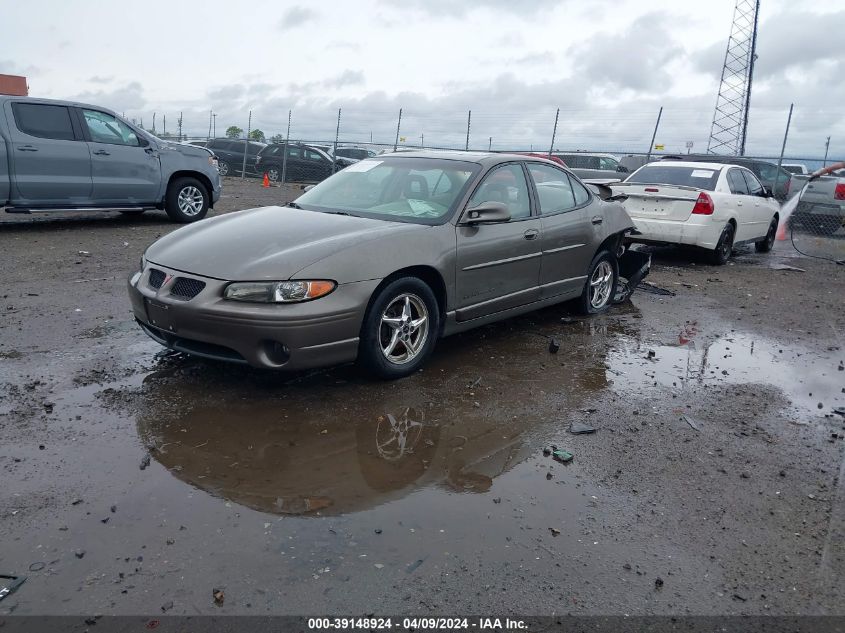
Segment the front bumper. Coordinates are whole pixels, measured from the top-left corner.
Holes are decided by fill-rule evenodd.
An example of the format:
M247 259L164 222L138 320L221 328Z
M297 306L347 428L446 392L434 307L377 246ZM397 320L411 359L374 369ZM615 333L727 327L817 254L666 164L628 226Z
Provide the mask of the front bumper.
M128 282L128 290L135 318L149 336L166 347L196 355L225 361L245 363L260 368L297 370L328 366L353 361L357 355L359 333L368 301L379 280L342 284L328 296L310 302L287 304L259 304L231 301L222 298L223 288L230 282L185 273L149 262L144 271L132 275ZM186 299L172 292L179 278L205 284L201 291L192 298ZM166 274L164 283L158 289L150 286L150 273L154 268Z
M712 216L692 216L686 221L631 217L639 234L629 236L632 241L650 244L678 244L695 246L711 250L715 249L724 226L726 222L714 220Z

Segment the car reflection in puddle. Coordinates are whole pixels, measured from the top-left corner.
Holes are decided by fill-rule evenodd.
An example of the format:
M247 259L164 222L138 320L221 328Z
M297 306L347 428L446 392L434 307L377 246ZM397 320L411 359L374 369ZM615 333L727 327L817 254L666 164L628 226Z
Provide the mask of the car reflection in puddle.
M487 328L445 340L424 372L399 382L385 383L358 377L353 367L341 368L282 385L280 376L183 358L145 378L143 412L137 419L138 432L145 445L155 447L151 455L180 480L216 496L267 513L295 515L337 515L370 509L423 488L436 487L446 493L483 493L491 489L494 479L538 452L545 439L561 429L561 410L576 409L588 398L605 389L606 336L596 336L596 328L604 332L622 331L614 318L588 327L562 325L559 312ZM549 335L563 336L560 354L547 353Z

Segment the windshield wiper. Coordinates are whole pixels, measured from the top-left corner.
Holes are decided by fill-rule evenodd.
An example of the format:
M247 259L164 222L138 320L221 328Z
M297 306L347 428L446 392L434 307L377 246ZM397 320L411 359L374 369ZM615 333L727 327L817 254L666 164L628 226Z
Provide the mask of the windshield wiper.
M301 205L300 205L294 201L291 201L287 203L286 206L297 209L302 209Z

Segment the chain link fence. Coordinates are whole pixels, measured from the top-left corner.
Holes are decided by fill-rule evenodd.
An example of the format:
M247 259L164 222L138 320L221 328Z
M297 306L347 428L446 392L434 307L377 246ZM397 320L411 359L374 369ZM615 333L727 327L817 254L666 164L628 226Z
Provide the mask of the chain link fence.
M806 256L830 260L840 264L845 264L845 168L812 180L800 176L796 177L796 184L801 187L793 192L794 196L783 207L785 225L791 242L795 249Z

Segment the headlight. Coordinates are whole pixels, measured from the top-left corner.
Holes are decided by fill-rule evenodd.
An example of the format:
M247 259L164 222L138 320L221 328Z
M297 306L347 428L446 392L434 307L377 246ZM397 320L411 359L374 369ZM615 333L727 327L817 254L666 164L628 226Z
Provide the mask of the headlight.
M327 295L335 289L337 284L332 281L316 280L311 281L257 282L238 282L229 284L224 291L224 298L231 300L250 302L271 303L286 303L307 301Z

